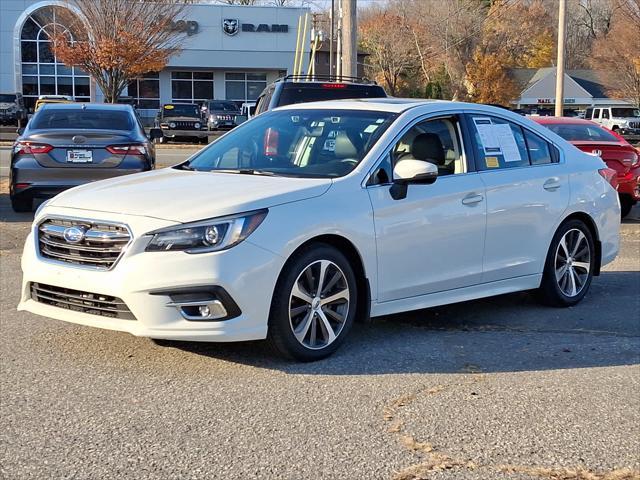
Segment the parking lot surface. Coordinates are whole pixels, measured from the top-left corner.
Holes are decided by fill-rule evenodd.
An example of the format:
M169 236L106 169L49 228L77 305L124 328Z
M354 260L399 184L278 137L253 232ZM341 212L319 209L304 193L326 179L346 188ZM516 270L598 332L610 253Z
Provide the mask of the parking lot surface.
M0 149L0 478L149 479L169 478L388 479L639 479L640 471L640 207L622 224L622 248L619 258L594 280L589 295L576 307L561 310L539 306L531 293L521 293L381 318L356 326L342 349L328 359L308 365L281 361L263 342L236 344L158 343L120 333L69 324L14 310L19 298L21 248L33 215L12 213L7 193L8 149ZM158 166L174 164L197 149L159 149Z

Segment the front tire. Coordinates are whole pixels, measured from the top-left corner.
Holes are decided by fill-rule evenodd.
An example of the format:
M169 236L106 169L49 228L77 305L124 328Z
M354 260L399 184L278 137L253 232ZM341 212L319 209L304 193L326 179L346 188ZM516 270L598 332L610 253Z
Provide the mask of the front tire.
M559 307L566 307L574 305L581 301L588 291L593 277L596 261L593 235L587 226L580 220L570 220L559 227L554 236L547 256L541 285L539 289L541 300L546 304Z
M299 252L287 262L275 287L269 319L268 339L280 354L286 357L301 361L315 361L326 357L336 351L345 339L353 323L356 312L357 300L357 287L355 275L349 262L343 254L332 246L324 244L315 244Z

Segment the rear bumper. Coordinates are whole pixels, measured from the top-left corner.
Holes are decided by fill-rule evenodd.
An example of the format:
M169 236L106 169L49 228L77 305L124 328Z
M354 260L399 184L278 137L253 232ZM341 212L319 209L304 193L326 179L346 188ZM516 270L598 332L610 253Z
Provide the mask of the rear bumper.
M633 169L626 175L618 178L618 192L623 195L628 195L635 201L640 201L640 166Z

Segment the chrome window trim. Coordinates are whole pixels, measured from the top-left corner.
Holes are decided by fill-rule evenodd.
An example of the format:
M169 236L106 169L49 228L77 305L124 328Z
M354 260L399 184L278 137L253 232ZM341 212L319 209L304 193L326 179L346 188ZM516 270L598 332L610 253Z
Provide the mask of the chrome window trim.
M78 217L57 215L46 215L33 224L33 229L35 253L38 260L47 263L58 265L63 265L72 268L77 268L91 271L102 272L107 272L113 270L125 254L130 246L133 243L134 237L131 229L126 223L82 217ZM129 235L129 241L123 247L120 254L114 262L107 268L98 266L82 265L57 260L42 256L40 250L39 228L46 220L62 220L84 222L88 222L94 224L101 224L119 227L124 227L127 231Z

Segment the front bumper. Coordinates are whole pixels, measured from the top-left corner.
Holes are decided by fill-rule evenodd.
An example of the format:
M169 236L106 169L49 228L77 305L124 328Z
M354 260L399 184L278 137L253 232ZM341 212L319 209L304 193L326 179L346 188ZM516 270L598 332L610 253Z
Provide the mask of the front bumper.
M102 271L47 260L38 256L34 230L28 235L22 258L23 279L21 300L17 310L23 310L47 317L83 325L127 332L137 336L161 339L222 342L264 339L267 333L267 323L274 286L283 263L281 257L247 241L225 251L202 254L189 254L182 252L143 252L150 237L142 237L133 230L134 239L112 270ZM125 303L135 319L110 318L85 312L65 309L31 299L31 283L47 285L117 297ZM170 292L197 289L216 288L223 289L238 307L235 317L224 320L200 321L187 320L172 303Z
M209 134L207 130L188 130L166 129L163 128L162 130L164 137L171 138L186 137L199 138L203 138L208 137Z

